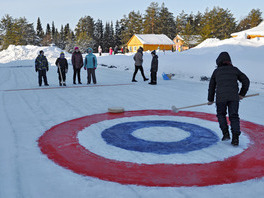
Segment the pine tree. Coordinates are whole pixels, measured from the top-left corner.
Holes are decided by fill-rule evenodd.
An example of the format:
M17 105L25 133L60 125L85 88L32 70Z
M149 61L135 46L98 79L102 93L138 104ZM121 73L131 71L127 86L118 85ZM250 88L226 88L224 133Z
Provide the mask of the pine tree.
M248 29L252 28L256 26L260 23L261 23L263 19L262 16L262 12L258 9L252 9L248 15L249 16L247 16L239 22L239 23L236 30L239 31L247 30Z
M117 20L115 25L114 40L115 41L114 46L119 46L120 47L122 43L121 40L121 29L119 21Z
M147 7L146 14L144 16L144 21L143 26L145 35L146 34L154 34L158 33L158 18L160 10L159 6L157 2L152 2L148 8Z
M36 34L38 38L37 44L38 43L40 46L40 42L41 43L44 36L44 33L41 22L39 16L37 20Z
M170 38L173 39L175 37L176 31L176 26L173 14L170 12L169 11L167 7L166 8L164 3L163 2L159 13L158 22L157 33L161 34L165 34L166 35Z
M57 41L56 42L56 37L55 32L56 34L56 30L55 25L53 20L52 24L51 33L52 42L54 45Z
M129 13L128 17L126 17L126 15L120 20L119 25L120 23L120 28L121 34L120 36L122 44L126 44L129 40L134 34L142 34L143 32L143 21L142 16L139 11L137 12L133 11Z
M86 52L86 50L88 47L95 48L94 33L94 21L92 17L88 16L87 16L80 19L75 29L76 34L76 43L79 47L82 52Z
M111 35L110 24L107 22L106 21L105 28L103 38L103 46L104 46L103 50L104 52L108 52L110 47L112 47L114 46L111 46L110 41L111 43L110 39L111 39L110 33Z
M229 38L231 34L235 31L236 25L235 18L234 18L232 13L228 9L224 10L224 9L219 7L215 7L210 11L206 10L206 11L201 22L202 27L201 30L201 35L204 39L211 38L215 38L224 39Z
M52 44L52 40L51 29L49 24L47 24L46 31L46 32L41 43L43 46L47 46L51 44Z
M66 24L64 28L65 45L65 50L69 52L73 52L74 50L75 43L74 34L70 28L69 24Z
M188 15L182 10L182 11L176 18L176 34L180 34L180 35L184 34L184 30L188 22L187 17L188 19Z
M99 18L95 24L94 35L95 45L96 47L101 46L103 50L104 48L103 43L104 29L103 25L102 20L99 20ZM99 48L95 49L98 50L98 49Z
M1 41L2 49L6 49L9 45L11 41L10 39L12 38L9 38L12 32L12 27L14 20L10 15L6 15L1 19L0 28L0 37Z
M28 22L25 17L17 19L13 19L11 16L7 15L1 19L0 28L1 40L2 48L5 49L10 45L27 45L29 44L34 45L36 40L36 35L34 29L33 24L28 23Z

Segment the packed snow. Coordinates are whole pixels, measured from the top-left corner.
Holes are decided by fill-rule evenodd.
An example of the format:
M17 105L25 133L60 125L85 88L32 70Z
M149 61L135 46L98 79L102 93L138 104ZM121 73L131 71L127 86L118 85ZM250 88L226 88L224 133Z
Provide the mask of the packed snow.
M137 83L131 83L134 67L133 54L120 54L111 56L105 53L102 57L97 56L99 65L96 71L98 85L86 85L74 86L72 82L73 72L70 65L66 80L67 88L59 87L58 74L54 63L62 50L53 46L49 47L23 46L11 46L6 50L0 52L0 132L0 198L26 198L30 197L47 198L55 198L60 197L69 198L76 197L80 198L93 197L133 198L138 197L156 198L161 197L202 197L237 197L241 198L260 197L264 194L264 177L237 183L202 187L149 187L133 185L124 185L77 174L56 164L40 151L37 140L50 128L63 122L89 115L98 114L107 112L107 108L119 106L124 107L126 111L152 109L170 109L173 104L179 107L207 102L208 81L201 81L202 77L210 77L215 67L215 61L219 53L223 51L229 52L233 63L237 67L249 77L251 84L248 94L261 93L256 97L247 98L241 101L239 113L241 119L258 124L264 125L264 80L263 75L264 71L263 62L264 42L263 38L248 40L241 38L234 38L221 41L214 39L208 40L193 49L182 52L158 52L159 60L158 82L156 86L150 85L142 79L140 72L136 75ZM242 132L240 146L236 148L232 147L230 142L218 142L215 146L185 154L163 155L159 156L137 152L131 152L107 145L100 137L100 132L104 129L121 122L149 120L174 120L198 124L212 130L221 138L221 134L217 123L198 120L198 118L146 116L117 119L97 123L81 131L78 136L80 144L93 152L106 158L129 162L153 164L160 163L178 164L199 163L206 163L214 161L220 161L243 152L250 144L249 137ZM134 136L150 141L178 141L185 138L190 134L175 130L182 135L176 135L171 132L161 133L162 129L158 128L152 131L148 130L135 131ZM49 87L38 87L37 74L34 69L34 61L40 50L43 50L51 66L47 74ZM150 70L151 57L150 52L144 52L144 61L143 65L146 76L150 76ZM187 110L215 114L215 107L206 105ZM162 80L162 72L176 74L171 80ZM82 69L81 77L83 84L86 84L87 73ZM66 57L70 64L71 54L66 53Z

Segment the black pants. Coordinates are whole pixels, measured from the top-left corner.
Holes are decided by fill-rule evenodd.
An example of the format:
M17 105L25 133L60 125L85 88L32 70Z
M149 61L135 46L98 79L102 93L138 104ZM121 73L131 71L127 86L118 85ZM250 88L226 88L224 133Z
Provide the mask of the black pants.
M144 74L144 71L142 66L136 66L135 64L135 70L133 75L133 79L131 80L135 80L136 75L139 69L141 72L142 76L145 81L146 79L146 78Z
M238 113L239 105L239 101L230 101L226 102L218 102L216 103L217 111L217 116L220 128L223 131L228 129L228 126L226 117L227 113L227 108L228 110L229 118L231 125L231 131L233 135L240 135L240 121Z
M46 70L44 69L42 70L38 70L38 76L39 86L43 85L42 84L42 78L43 78L45 86L46 85L48 85L46 74Z
M61 69L61 75L59 71L58 74L59 83L67 81L66 80L66 74L65 69ZM62 79L61 77L62 74Z
M156 85L157 81L157 72L151 72L151 83L155 83Z
M91 68L88 68L87 71L87 81L88 79L87 83L90 84L91 82L91 78L92 76L93 83L96 84L97 82L96 83L95 69Z
M78 78L78 83L82 83L81 82L80 72L81 68L77 68L73 67L74 72L73 77L73 83L76 83L76 74Z

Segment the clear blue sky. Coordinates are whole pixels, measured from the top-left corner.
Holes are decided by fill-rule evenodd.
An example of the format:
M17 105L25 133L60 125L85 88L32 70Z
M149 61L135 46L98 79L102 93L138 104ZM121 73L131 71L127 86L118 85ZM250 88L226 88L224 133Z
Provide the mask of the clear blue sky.
M103 20L103 23L113 21L115 24L115 21L121 19L124 15L128 15L129 12L134 10L139 11L143 14L153 0L0 0L0 15L1 19L5 14L10 14L13 18L26 17L30 23L34 23L35 27L38 16L40 17L44 31L48 22L51 26L52 21L54 21L57 28L68 23L70 24L70 28L74 29L80 18L89 15L95 20L99 19ZM166 7L176 16L183 10L189 15L192 11L195 15L199 10L202 14L207 7L211 10L215 5L225 9L228 8L237 20L247 16L250 10L259 8L264 14L264 0L186 0L166 0L168 1L160 0L156 0L160 5L164 2Z

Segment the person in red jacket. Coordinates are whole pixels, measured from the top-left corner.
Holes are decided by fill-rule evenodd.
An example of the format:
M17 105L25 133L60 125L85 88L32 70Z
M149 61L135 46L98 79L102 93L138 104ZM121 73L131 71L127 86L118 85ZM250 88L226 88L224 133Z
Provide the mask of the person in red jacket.
M78 83L81 84L82 84L81 82L81 78L80 73L81 69L83 66L83 58L81 52L80 52L78 47L75 47L75 51L73 52L71 62L72 60L73 70L74 70L73 77L73 84L76 84L76 74L78 78Z

